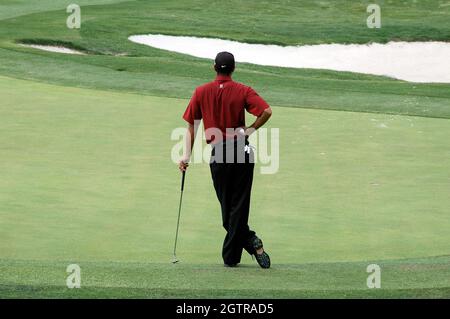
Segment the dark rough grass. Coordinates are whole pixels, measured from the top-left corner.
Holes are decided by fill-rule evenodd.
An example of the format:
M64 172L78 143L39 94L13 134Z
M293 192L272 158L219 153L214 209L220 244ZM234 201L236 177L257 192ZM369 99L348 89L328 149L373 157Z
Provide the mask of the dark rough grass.
M81 289L68 289L65 285L65 268L70 262L0 260L0 268L2 272L0 288L0 297L5 298L228 298L450 298L450 257L445 256L430 258L382 261L277 265L268 270L261 270L255 265L245 265L232 270L219 265L183 264L175 265L170 264L105 262L86 262L80 263L82 278ZM366 267L371 263L378 263L382 271L382 287L378 289L368 289L366 285Z
M107 288L89 287L89 289L74 289L70 290L64 287L30 286L8 286L0 285L0 298L40 299L45 298L57 298L72 299L85 298L92 299L119 298L136 299L155 298L159 299L170 298L178 298L201 299L218 298L225 299L232 298L249 299L253 298L270 299L275 298L279 299L283 298L309 299L307 298L320 299L324 298L341 299L347 298L354 299L366 299L373 298L377 299L381 298L386 299L390 298L397 299L403 298L408 299L420 298L441 299L446 299L450 298L450 288L403 289L380 290L376 289L358 290L300 290L292 291L268 289L266 290L259 290L248 289L239 291L235 291L215 289L201 289L195 290L154 288L156 289L134 288Z

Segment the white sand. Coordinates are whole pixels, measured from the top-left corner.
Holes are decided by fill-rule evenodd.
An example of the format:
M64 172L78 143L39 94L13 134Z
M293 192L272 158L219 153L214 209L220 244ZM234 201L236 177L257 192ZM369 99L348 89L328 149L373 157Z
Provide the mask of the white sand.
M58 53L69 54L83 55L86 53L72 49L60 46L38 45L32 44L31 44L21 44L21 46L23 46L38 49L46 51Z
M369 44L359 45L353 44L349 45L337 44L294 46L285 47L274 45L250 44L218 39L159 35L137 35L129 37L130 41L162 49L186 54L202 58L213 59L219 51L228 51L234 54L237 62L244 62L262 65L299 68L325 69L386 76L412 82L430 82L450 83L450 43L442 42L390 42L386 44Z

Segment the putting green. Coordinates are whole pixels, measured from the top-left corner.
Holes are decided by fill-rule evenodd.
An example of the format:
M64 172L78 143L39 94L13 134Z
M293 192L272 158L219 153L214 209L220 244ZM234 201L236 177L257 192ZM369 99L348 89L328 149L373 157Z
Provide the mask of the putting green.
M5 102L0 106L2 159L0 189L0 258L7 277L0 280L2 284L28 284L22 279L16 282L11 269L19 259L31 261L30 265L52 261L84 263L97 262L104 265L127 262L158 269L170 261L177 213L180 175L169 157L174 141L169 140L172 129L185 125L180 117L187 101L181 100L62 87L0 77L0 93ZM362 261L425 257L448 254L450 222L448 218L450 155L448 120L427 118L274 107L274 115L269 127L280 127L280 169L276 175L256 175L252 201L251 224L262 237L278 271L282 272L289 265L317 262ZM179 249L180 268L200 264L221 266L220 249L224 232L221 228L219 207L213 192L207 164L194 164L188 171L181 225ZM244 256L243 261L248 272L256 271L250 257ZM45 276L37 281L51 283L57 279ZM448 263L443 263L440 268L444 273L449 271ZM202 278L201 273L191 272Z

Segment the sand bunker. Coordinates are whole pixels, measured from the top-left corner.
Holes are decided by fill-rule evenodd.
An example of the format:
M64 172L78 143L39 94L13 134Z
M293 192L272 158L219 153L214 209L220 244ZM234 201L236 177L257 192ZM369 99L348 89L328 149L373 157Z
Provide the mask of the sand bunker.
M83 55L86 53L72 49L60 46L39 45L36 44L21 44L21 46L23 46L38 49L46 51L58 53L69 54Z
M129 37L129 41L162 49L191 55L202 58L213 59L218 51L229 51L234 54L237 62L244 62L261 65L300 68L325 69L339 71L347 71L368 74L386 76L411 82L440 83L450 83L450 43L442 42L390 42L386 44L377 43L360 45L354 44L347 45L339 44L310 45L302 46L289 46L285 47L274 45L250 44L218 39L191 37L156 35L137 35Z

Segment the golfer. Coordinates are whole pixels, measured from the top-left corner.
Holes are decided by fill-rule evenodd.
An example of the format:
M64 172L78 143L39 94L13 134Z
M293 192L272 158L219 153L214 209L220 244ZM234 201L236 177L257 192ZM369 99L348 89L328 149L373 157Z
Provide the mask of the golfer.
M179 163L180 170L185 171L188 166L198 124L203 119L206 140L212 147L210 167L214 187L221 206L223 226L226 231L222 253L223 260L226 267L236 267L240 262L243 249L256 258L259 265L263 268L270 268L270 257L264 250L262 241L248 226L251 190L252 186L254 166L254 156L253 151L248 142L248 136L267 122L273 112L267 103L250 87L233 81L231 75L235 68L234 56L227 52L221 52L216 55L214 67L217 75L215 80L196 88L183 117L188 123L185 152ZM255 123L247 127L245 123L245 110L256 117Z

